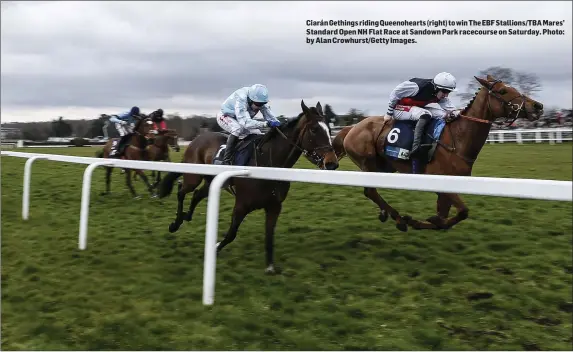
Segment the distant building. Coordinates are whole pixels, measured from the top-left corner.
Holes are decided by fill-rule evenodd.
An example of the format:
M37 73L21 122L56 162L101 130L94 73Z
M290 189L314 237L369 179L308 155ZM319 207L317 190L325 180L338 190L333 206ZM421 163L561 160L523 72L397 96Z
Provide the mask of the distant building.
M20 139L22 134L21 135L21 130L18 128L5 127L1 127L0 130L0 139Z

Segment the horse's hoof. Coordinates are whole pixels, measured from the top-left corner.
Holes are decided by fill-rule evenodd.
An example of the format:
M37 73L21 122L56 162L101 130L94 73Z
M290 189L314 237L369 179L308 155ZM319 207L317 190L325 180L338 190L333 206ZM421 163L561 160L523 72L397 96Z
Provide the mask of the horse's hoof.
M441 218L439 216L435 215L426 219L426 221L436 226L438 228L436 229L441 229L443 226L443 222Z
M158 194L154 193L155 194L151 194L150 197L151 199L155 199L158 198Z
M379 220L383 223L388 219L388 215L387 212L383 211L381 211L379 215Z
M101 192L100 194L101 196L105 196L109 194L108 192Z
M192 216L193 218L192 214L187 214L186 216L185 214L184 220L188 222L192 221Z
M180 226L181 225L174 222L169 225L169 232L172 233L176 232L179 228Z
M404 219L407 217L401 217L403 218L396 223L396 228L402 232L407 232L408 228L407 219Z

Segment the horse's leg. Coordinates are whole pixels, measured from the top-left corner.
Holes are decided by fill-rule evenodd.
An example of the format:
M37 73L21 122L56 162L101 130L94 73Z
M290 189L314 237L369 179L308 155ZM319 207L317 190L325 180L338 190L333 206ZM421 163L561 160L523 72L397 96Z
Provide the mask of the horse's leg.
M437 214L425 220L439 227L443 226L445 221L448 217L452 204L449 198L445 194L441 193L437 193L438 197L437 202Z
M135 173L140 176L141 179L143 180L147 187L148 191L151 194L149 195L155 196L153 190L154 192L154 187L150 184L148 179L144 172L143 171L138 169L139 170L135 170Z
M135 199L140 199L141 197L137 195L134 188L132 184L131 173L132 170L129 168L127 168L125 172L126 178L126 183L132 195Z
M271 274L275 274L274 261L274 237L276 225L279 216L281 212L282 206L281 202L277 201L268 205L265 209L266 214L265 233L266 264L267 266L265 272Z
M468 218L469 212L469 208L465 204L459 195L454 193L447 194L443 194L446 196L453 206L455 206L458 212L455 216L446 220L443 226L444 229L448 229L462 221Z
M177 195L178 202L176 218L169 226L169 232L172 233L177 231L183 222L184 218L183 213L183 204L186 194L195 190L197 186L201 183L203 177L202 175L188 174L183 174L183 184L178 186L178 190Z
M467 218L469 210L460 197L456 194L438 193L437 207L438 215L431 217L425 222L414 220L408 217L408 224L415 229L448 229ZM457 208L458 212L454 217L448 219L449 212L452 205L453 205Z
M110 193L110 180L113 169L112 167L105 167L106 171L106 191L101 193L101 195L106 195Z
M407 223L394 208L389 205L379 194L375 188L364 187L364 195L378 206L380 210L379 219L382 223L387 220L388 214L396 221L396 226L400 231L407 232ZM386 172L383 166L375 157L362 160L361 162L356 163L362 171L369 172ZM353 159L350 155L349 158Z
M209 189L212 178L208 179L207 177L204 177L205 181L202 186L198 189L194 191L192 199L190 204L189 209L185 216L185 220L189 222L192 220L193 214L196 207L201 201L207 197L209 193Z
M239 203L236 198L234 209L233 208L232 221L230 227L226 234L224 238L217 246L217 252L220 252L224 247L230 243L235 239L240 225L249 212L250 212L247 207Z

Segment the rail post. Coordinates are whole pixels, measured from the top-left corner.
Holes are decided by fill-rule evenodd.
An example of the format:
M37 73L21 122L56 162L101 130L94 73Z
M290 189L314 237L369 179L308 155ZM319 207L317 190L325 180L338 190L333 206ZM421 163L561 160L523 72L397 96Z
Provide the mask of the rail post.
M102 161L98 162L95 162L91 164L85 169L83 178L82 191L81 205L79 237L79 250L85 250L87 243L87 233L89 210L89 206L91 187L91 181L93 172L97 167L102 166L113 164L112 161Z
M33 156L28 159L25 164L24 173L23 187L22 210L22 216L23 220L28 220L29 216L29 204L30 194L31 172L31 168L32 164L35 160L42 159L46 159L45 157L37 156Z
M215 273L216 273L216 258L219 212L221 189L223 185L229 178L237 176L246 176L251 173L247 170L238 170L234 171L226 171L221 173L214 177L209 188L209 192L206 219L207 217L206 228L204 258L203 293L203 305L212 305L214 301Z

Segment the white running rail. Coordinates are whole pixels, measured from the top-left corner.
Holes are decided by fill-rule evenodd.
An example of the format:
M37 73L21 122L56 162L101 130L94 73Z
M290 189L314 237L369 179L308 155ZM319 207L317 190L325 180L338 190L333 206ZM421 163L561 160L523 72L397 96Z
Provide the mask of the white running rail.
M91 176L96 167L101 166L185 173L193 173L216 176L211 184L208 202L205 248L203 305L212 305L214 301L216 246L218 231L219 206L221 186L231 177L246 177L282 181L303 182L336 185L453 193L560 201L572 201L573 181L568 181L458 176L399 174L369 173L358 171L330 171L318 170L228 166L124 160L60 155L1 151L2 156L22 157L28 159L25 165L22 216L24 220L28 220L30 191L31 165L36 160L46 160L84 164L88 165L83 177L80 219L79 248L84 251L87 246L87 235L89 211L89 198L91 187Z

